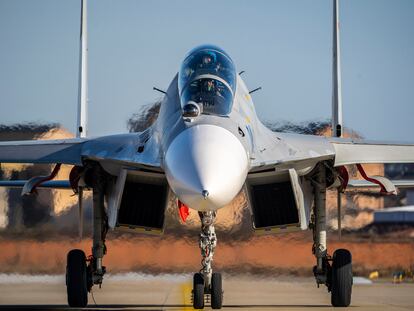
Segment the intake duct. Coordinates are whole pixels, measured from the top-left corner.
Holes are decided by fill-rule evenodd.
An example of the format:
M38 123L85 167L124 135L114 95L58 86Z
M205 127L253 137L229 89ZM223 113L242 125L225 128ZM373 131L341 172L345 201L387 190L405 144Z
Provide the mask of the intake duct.
M127 182L125 184L121 204L119 209L117 226L132 229L134 230L138 228L160 230L162 231L164 224L164 213L166 204L167 192L167 185L146 184L137 182Z
M271 184L255 185L251 186L251 195L254 224L256 228L261 228L265 227L289 225L299 223L299 217L291 184L290 182L270 183Z
M155 234L160 234L163 232L165 211L169 200L170 190L164 174L137 170L131 170L123 169L108 193L108 222L110 228L136 232Z
M273 172L267 173L249 174L246 184L246 188L250 209L252 214L253 228L257 234L289 232L303 230L307 229L309 217L309 204L305 207L304 194L302 188L302 183L294 169L290 169L277 175Z

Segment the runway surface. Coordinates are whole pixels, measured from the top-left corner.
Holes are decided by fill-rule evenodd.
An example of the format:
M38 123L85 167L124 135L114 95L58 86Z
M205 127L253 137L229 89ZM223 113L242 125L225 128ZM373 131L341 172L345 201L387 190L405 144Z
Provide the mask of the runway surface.
M94 287L93 294L96 304L89 294L89 309L96 310L192 310L191 303L191 275L165 275L153 276L134 273L107 276L101 289ZM224 276L224 310L326 310L333 309L330 305L330 296L324 287L317 288L312 278L277 277L264 279L253 276ZM64 276L35 276L0 274L0 309L45 310L66 310L66 292ZM353 291L352 310L414 310L414 283L393 284L389 281L367 284L366 280L356 279Z

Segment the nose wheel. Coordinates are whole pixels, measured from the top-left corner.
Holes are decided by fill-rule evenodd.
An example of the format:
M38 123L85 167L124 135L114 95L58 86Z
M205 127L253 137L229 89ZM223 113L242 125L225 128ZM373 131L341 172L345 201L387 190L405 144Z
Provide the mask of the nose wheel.
M193 279L193 308L196 309L203 309L204 307L204 293L205 295L204 286L204 278L202 274L200 273L195 273Z
M223 296L222 285L222 278L220 273L214 273L212 274L211 285L211 291L210 289L211 295L211 305L212 309L221 309L222 307Z
M193 279L193 309L203 309L206 301L211 301L211 309L221 309L223 300L222 282L222 278L220 273L212 273L211 282L210 287L206 289L205 286L204 277L202 273L195 273Z
M220 273L213 273L212 264L214 253L217 242L217 238L215 233L214 222L216 217L216 213L211 211L206 212L199 212L200 219L202 224L201 231L199 238L199 245L202 257L202 268L199 273L194 274L193 283L193 305L194 309L203 309L206 299L210 298L212 309L221 309L223 300L222 278Z

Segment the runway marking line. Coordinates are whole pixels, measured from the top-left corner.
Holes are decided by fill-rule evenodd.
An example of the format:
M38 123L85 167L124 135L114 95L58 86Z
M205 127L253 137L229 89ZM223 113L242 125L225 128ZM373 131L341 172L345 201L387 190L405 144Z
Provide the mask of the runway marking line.
M192 284L190 283L185 283L181 285L182 302L183 306L182 310L186 311L190 310L194 310L193 307L189 307L189 305L192 305L191 296L192 298Z

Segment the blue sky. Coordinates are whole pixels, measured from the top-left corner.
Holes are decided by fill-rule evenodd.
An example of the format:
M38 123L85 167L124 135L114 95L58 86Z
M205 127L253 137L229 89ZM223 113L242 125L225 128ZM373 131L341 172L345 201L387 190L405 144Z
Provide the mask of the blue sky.
M251 89L262 86L262 91L255 93L253 97L259 117L267 121L287 120L296 122L331 118L331 102L332 0L245 1L241 0L177 1L89 0L89 132L92 136L126 132L126 120L142 106L150 103L159 98L159 94L152 90L153 85L165 90L179 68L185 53L196 45L210 43L219 45L231 55L238 69L247 71L243 77ZM371 139L414 141L414 0L342 0L340 4L343 86L344 124ZM0 123L7 124L18 122L58 122L71 131L75 130L77 99L80 0L0 0L0 106L2 111Z

